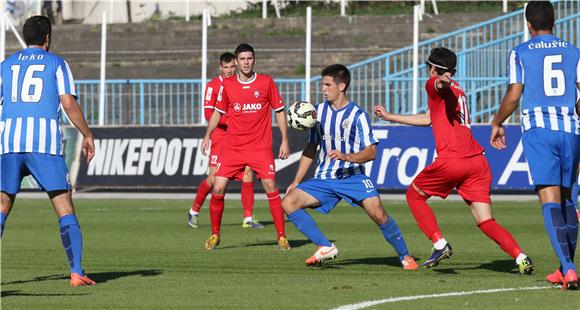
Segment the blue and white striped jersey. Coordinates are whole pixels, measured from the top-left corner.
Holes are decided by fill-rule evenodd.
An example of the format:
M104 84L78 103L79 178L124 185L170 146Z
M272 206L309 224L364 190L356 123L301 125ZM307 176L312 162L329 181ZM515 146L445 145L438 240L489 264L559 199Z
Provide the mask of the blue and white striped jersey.
M328 158L328 152L332 150L338 150L343 153L356 153L362 150L366 147L378 143L378 139L374 136L368 115L357 105L353 102L349 102L346 106L338 110L334 110L328 102L317 105L317 125L311 129L309 134L308 143L320 145L320 150L314 177L318 179L340 179L353 175L365 173L363 164L354 163L332 159Z
M524 131L534 128L545 128L557 131L563 131L580 135L580 120L575 108L578 97L576 83L580 83L580 50L572 44L553 35L549 34L534 37L530 40L517 46L509 54L509 84L524 84L523 97L521 108L521 123Z
M72 74L67 63L61 58L40 48L27 48L14 54L1 63L0 85L2 102L0 113L0 154L25 152L30 153L45 153L55 155L62 155L61 133L59 124L60 116L60 95L68 94L76 96Z

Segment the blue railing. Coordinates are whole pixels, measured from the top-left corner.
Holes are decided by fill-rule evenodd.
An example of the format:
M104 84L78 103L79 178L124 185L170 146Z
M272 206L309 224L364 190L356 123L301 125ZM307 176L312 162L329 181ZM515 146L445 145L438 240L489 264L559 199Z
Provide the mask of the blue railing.
M106 80L105 87L105 107L104 122L106 126L143 125L181 125L200 124L204 122L203 109L201 103L201 80L195 79L155 80L141 79L139 80ZM98 125L99 85L99 80L77 80L76 85L79 102L85 113L88 123L93 126ZM275 81L283 98L286 103L297 101L304 97L305 84L303 79L280 79Z
M498 107L506 87L507 65L508 51L523 41L524 33L523 9L419 43L419 57L421 64L433 47L444 46L456 51L458 58L458 71L455 79L463 86L469 101L473 122L486 123ZM132 125L181 125L200 124L204 122L200 96L201 92L201 80L106 80L105 126ZM408 114L412 112L412 45L349 66L352 76L352 80L348 93L349 98L356 102L369 112L375 104L383 104L389 111ZM555 28L555 34L568 41L575 43L580 42L580 0L560 0L553 1L558 19ZM91 125L98 125L98 81L94 80L77 81L77 90L80 102ZM286 104L305 98L305 79L276 79L276 83ZM426 111L427 99L422 87L427 78L427 72L423 63L419 68L419 96L418 111ZM310 80L311 102L320 102L324 100L320 85L321 77L315 77ZM517 122L519 117L513 117L510 121ZM373 122L381 121L373 118Z
M523 42L524 32L523 9L475 25L461 29L437 38L424 41L419 44L419 59L422 64L431 49L438 46L445 46L455 51L458 56L458 63L456 79L464 88L470 100L472 119L476 122L484 123L489 121L490 117L498 107L506 87L505 80L507 73L507 58L509 50ZM356 81L359 76L364 77L358 80L358 86L362 88L363 92L351 91L351 97L367 108L375 102L384 104L388 110L398 113L412 113L412 45L408 47L379 56L360 63L351 65L350 68ZM555 33L564 39L575 43L580 41L579 21L580 17L580 1L553 1L558 19L555 28ZM423 63L419 68L419 94L418 111L426 111L427 100L422 87L427 78L427 71ZM377 72L368 80L363 79L369 73ZM516 116L509 121L519 121Z

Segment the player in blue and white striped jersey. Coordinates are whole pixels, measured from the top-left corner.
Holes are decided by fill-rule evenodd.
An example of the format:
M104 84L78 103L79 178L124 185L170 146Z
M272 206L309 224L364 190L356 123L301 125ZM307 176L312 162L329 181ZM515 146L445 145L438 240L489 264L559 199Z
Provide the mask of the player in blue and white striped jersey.
M33 16L26 21L23 28L23 35L28 47L12 55L1 64L0 84L2 103L0 115L0 159L1 177L0 184L1 198L0 219L1 229L0 234L3 234L6 220L12 208L23 178L27 175L32 175L43 190L48 193L59 220L61 238L69 261L71 275L70 286L92 285L96 283L85 276L81 263L82 257L82 237L80 227L74 211L67 174L67 169L62 153L61 132L59 126L61 105L71 121L83 135L83 153L90 161L94 155L93 136L77 103L73 78L67 63L61 58L49 52L51 37L51 22L46 16Z
M415 270L419 268L415 260L411 257L399 228L393 218L387 215L383 207L378 193L372 181L365 173L363 164L374 159L376 155L376 145L378 141L373 134L368 115L357 105L347 99L346 92L350 83L350 71L343 65L336 64L326 67L322 72L322 90L326 98L325 102L317 106L317 125L311 129L308 141L301 157L294 181L288 188L287 193L282 203L289 220L318 247L314 255L306 260L306 265L315 265L325 260L335 258L338 254L337 248L322 233L314 220L304 209L311 208L323 214L327 214L334 209L341 199L354 206L362 207L369 216L379 227L386 240L394 247L404 268L408 270ZM321 146L314 178L301 183L314 159L318 146Z
M545 226L554 250L560 261L561 265L558 270L546 278L549 282L562 284L564 288L573 288L578 286L578 280L574 263L574 257L578 235L578 220L569 190L577 179L580 156L580 123L578 114L580 110L577 93L580 88L580 50L571 43L554 36L552 31L554 24L554 9L550 1L533 1L528 4L525 12L528 28L532 36L530 40L519 45L509 53L509 86L500 108L493 121L490 142L493 147L500 149L505 148L505 132L501 125L515 110L522 95L521 118L523 132L522 143L534 185L541 201Z

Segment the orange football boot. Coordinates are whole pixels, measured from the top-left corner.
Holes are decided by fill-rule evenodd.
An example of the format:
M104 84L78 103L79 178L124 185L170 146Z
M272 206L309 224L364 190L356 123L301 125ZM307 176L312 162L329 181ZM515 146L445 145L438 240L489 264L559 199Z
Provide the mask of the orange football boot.
M558 268L556 271L546 276L546 280L551 283L557 285L561 285L562 283L562 278L563 276L560 270Z
M563 276L562 281L562 290L577 290L578 288L578 277L575 271L571 269Z
M80 274L76 273L71 273L70 280L70 286L74 287L81 286L87 286L96 285L96 282L92 280L85 275L86 276L81 276Z

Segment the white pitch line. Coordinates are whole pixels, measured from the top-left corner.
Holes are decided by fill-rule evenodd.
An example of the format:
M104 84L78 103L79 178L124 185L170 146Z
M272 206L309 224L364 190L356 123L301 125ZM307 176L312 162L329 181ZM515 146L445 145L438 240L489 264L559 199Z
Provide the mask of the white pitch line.
M520 291L533 290L537 290L553 288L553 286L535 286L531 287L504 288L483 290L467 291L453 292L436 294L393 297L380 300L371 301L367 301L355 304L345 305L332 310L351 310L362 309L382 304L389 303L393 303L403 301L409 301L422 299L435 298L450 297L471 295L480 294L485 294L501 292Z

